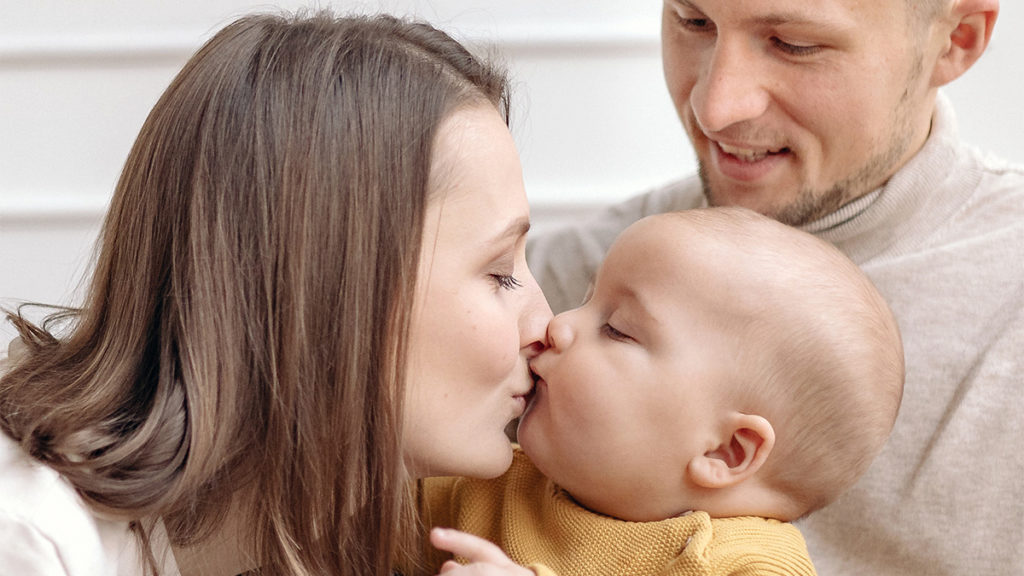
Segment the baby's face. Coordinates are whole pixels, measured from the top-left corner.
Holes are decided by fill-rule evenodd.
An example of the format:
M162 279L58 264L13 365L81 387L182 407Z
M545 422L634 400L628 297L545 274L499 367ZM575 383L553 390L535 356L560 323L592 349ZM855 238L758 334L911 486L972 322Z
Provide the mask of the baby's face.
M700 257L686 256L689 247L671 226L645 220L627 230L612 248L597 275L591 296L583 306L556 316L547 329L551 347L530 363L540 379L533 399L519 426L519 442L538 467L590 510L628 520L655 520L685 511L674 509L687 487L685 468L690 459L717 446L712 438L722 392L734 376L736 338L725 328L732 325L713 263L699 264Z

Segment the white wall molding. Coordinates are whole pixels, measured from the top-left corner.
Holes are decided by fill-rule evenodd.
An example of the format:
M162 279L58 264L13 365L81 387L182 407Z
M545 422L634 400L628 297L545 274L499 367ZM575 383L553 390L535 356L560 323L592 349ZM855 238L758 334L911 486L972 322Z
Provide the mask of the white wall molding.
M98 193L42 193L26 191L0 195L0 226L17 225L40 225L101 220L109 205L109 196Z
M9 195L0 195L0 228L29 226L43 230L50 226L101 221L109 206L109 197L98 193L82 194L51 193L47 194L27 193ZM531 205L531 212L536 223L541 226L557 225L562 222L571 222L600 210L607 204L600 202L581 202L533 201Z
M69 35L41 34L26 36L0 36L0 69L19 64L33 65L71 63L86 61L120 61L186 59L211 35L209 31L179 30L160 32L143 31ZM511 55L556 56L568 53L579 55L590 53L652 54L659 50L659 40L657 32L636 27L608 25L548 25L535 26L525 25L503 27L495 33L450 31L459 39L475 46L492 46Z
M104 34L52 35L38 35L19 37L0 37L0 69L15 64L28 64L33 65L67 63L97 60L157 60L186 58L199 47L204 39L202 34L183 32L165 33L145 33L133 34L116 33Z

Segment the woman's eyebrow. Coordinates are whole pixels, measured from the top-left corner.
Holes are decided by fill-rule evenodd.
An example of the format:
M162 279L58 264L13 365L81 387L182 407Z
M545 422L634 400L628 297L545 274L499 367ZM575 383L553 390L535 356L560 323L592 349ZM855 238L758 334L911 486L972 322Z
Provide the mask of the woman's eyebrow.
M505 228L498 233L491 239L491 243L497 243L505 240L509 238L517 238L526 235L532 226L529 217L525 216L514 220Z

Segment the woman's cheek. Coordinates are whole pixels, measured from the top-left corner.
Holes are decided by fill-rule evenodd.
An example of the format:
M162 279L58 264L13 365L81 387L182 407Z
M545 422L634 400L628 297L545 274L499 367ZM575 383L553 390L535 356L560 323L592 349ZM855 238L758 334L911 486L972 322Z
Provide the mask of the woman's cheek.
M503 334L496 334L493 340L494 348L492 352L492 356L496 373L503 375L507 375L518 369L520 364L520 350L518 333L505 333Z
M484 329L480 331L481 360L490 367L495 382L504 380L519 368L520 347L518 325L518 318L507 314L494 314L491 319L490 323L482 325Z

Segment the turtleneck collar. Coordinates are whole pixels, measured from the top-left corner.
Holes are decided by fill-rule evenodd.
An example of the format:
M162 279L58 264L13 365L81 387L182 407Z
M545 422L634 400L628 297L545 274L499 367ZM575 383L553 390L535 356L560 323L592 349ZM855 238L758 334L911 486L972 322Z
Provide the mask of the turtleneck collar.
M940 92L937 97L930 134L919 152L915 155L880 188L845 205L835 212L800 228L836 245L860 265L869 260L895 256L912 249L936 230L956 212L971 193L982 175L964 164L965 155L959 142L954 110L948 99Z

